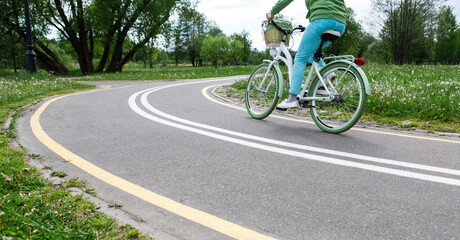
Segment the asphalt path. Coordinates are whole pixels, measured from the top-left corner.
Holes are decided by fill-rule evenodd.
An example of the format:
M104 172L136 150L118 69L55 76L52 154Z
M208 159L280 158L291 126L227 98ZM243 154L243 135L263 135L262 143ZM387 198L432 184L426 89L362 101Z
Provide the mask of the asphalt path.
M147 226L147 230L159 239L416 239L460 239L460 138L368 128L356 127L342 134L330 134L323 132L307 119L291 118L277 114L260 121L251 118L242 108L214 97L212 93L213 85L233 82L237 77L228 78L179 81L131 82L90 82L99 86L96 90L45 100L18 120L19 142L32 153L38 154L45 165L87 181L89 186L96 189L98 198L110 203L120 204L125 213Z

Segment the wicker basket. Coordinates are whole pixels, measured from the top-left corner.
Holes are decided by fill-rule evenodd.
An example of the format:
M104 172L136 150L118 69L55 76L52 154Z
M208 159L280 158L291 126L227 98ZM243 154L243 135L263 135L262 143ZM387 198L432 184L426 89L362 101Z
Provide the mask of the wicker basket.
M268 25L268 21L264 21L262 27L263 25L265 44L266 42L267 47L279 47L280 44L284 36L284 34L273 26L274 25ZM287 21L281 20L276 20L277 25L282 25L277 23L280 23L278 22L284 23L284 25L288 24L290 25L291 23ZM287 46L289 46L290 35L288 35L286 39L285 44Z

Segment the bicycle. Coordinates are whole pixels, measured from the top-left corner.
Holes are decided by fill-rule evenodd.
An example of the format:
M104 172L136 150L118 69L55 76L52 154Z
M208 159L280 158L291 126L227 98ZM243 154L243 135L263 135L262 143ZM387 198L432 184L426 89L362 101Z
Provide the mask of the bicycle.
M324 57L322 50L323 44L328 41L335 42L340 36L340 31L328 30L321 35L322 41L319 47L314 54L314 61L297 97L298 104L300 109L308 107L316 125L325 132L334 133L341 133L347 131L357 123L363 113L367 97L370 93L370 87L366 76L360 66L364 65L364 60L350 55ZM289 31L281 28L272 20L271 23L284 34L280 44L276 47L276 51L271 51L272 60L266 60L253 71L249 78L245 91L245 104L248 112L254 119L263 119L271 114L283 93L283 79L279 64L280 61L284 62L288 69L289 82L291 81L293 62L292 58L285 44L286 40L290 34L297 30L304 31L305 27L300 25ZM331 61L322 68L317 64L321 61Z

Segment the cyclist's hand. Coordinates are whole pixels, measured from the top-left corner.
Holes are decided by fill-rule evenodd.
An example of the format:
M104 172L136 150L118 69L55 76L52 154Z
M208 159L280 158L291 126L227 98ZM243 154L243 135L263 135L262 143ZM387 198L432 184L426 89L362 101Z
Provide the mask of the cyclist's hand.
M268 21L272 21L274 19L274 15L270 12L266 14L266 17Z

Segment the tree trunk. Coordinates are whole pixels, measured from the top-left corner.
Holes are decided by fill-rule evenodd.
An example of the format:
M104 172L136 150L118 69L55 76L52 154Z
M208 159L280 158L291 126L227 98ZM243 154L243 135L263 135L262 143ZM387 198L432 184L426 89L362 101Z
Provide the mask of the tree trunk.
M123 67L127 62L131 60L135 53L147 43L158 31L161 25L169 18L169 14L165 14L163 18L159 20L149 33L145 34L145 38L136 45L127 53L125 57L122 56L123 52L122 51L123 44L126 37L128 33L128 31L133 25L141 13L142 6L140 7L127 22L122 31L118 35L117 41L111 61L109 66L106 71L109 72L121 72ZM146 0L145 4L148 2Z
M13 44L11 49L12 51L12 57L13 63L14 73L16 76L17 72L16 57L15 49L15 45Z
M150 46L148 47L149 51L148 50L149 54L149 57L148 55L149 62L149 66L152 70L153 66L153 62L152 58L153 52Z
M113 37L113 36L109 38L111 39L107 39L104 47L104 51L102 55L101 59L98 66L95 71L98 73L103 71L107 62L109 56L110 50L110 45L112 41Z
M112 27L109 31L104 46L104 51L102 55L101 60L96 70L96 72L102 72L104 69L107 63L108 58L110 53L112 40L116 31L120 26L120 23L117 19L117 21Z
M106 72L121 72L122 69L119 66L120 61L121 63L122 57L122 49L124 38L122 41L121 36L119 36L117 40L116 46L115 46L113 54L112 53L112 58L109 65L106 70Z
M65 66L57 55L44 44L39 40L35 40L35 42L40 48L35 47L34 50L37 54L37 58L41 64L40 66L47 71L57 75L64 75L69 73L69 71L66 66Z
M70 1L71 5L70 12L76 22L74 21L69 21L66 14L66 10L63 9L61 0L54 0L56 9L59 17L61 18L63 25L59 26L56 26L51 19L47 19L47 21L58 29L70 42L77 54L81 72L85 75L89 74L94 73L94 70L92 60L92 56L93 54L88 47L88 31L86 28L84 16L83 4L82 0L76 0L77 6L74 1ZM53 15L53 18L56 19L56 16Z
M60 62L56 62L54 59L50 58L47 54L42 51L38 49L34 50L37 56L38 62L41 68L45 70L50 73L57 75L64 75L69 73L68 69Z
M34 51L36 54L38 62L40 65L40 67L48 72L52 73L56 75L64 75L69 73L69 71L65 65L62 62L59 57L40 40L35 38L34 40L33 40L36 46L34 46ZM21 37L25 40L26 40L26 35L25 33L21 33Z

